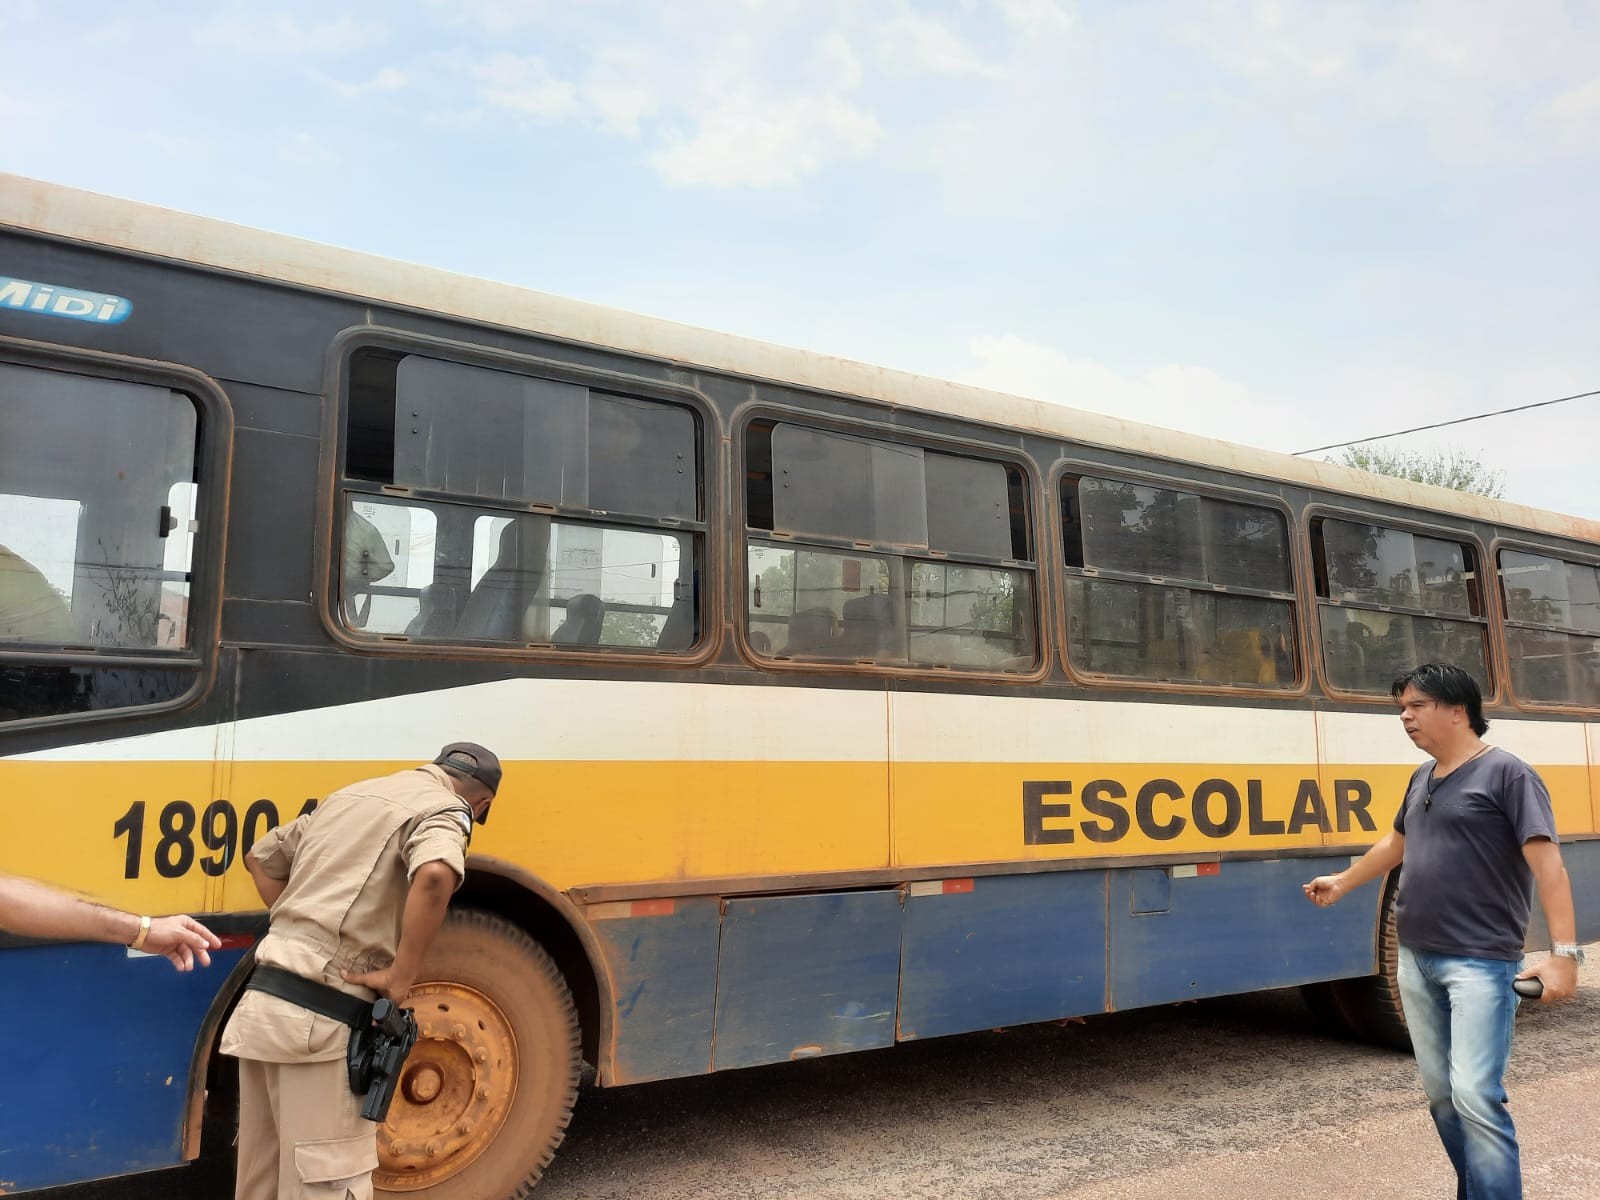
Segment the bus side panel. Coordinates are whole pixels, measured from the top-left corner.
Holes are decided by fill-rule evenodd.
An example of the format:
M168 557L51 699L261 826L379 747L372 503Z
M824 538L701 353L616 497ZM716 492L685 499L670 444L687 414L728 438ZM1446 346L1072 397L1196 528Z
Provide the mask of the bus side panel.
M228 978L242 951L213 952L211 968L180 974L162 957L135 954L118 945L54 944L0 950L0 1008L12 1028L6 1058L8 1075L31 1086L0 1089L0 1127L6 1134L0 1153L0 1191L24 1190L177 1165L183 1161L182 1131L188 1097L188 1068L201 1025L218 985Z
M711 1072L721 905L717 897L678 898L593 905L585 912L603 952L616 999L613 1068L604 1083L623 1084L701 1074Z
M719 1070L888 1046L893 1043L902 931L902 898L898 889L730 900L725 906L719 964L714 1065Z
M1300 885L1317 875L1337 872L1350 864L1349 856L1333 858L1228 861L1212 864L1120 870L1109 872L1111 1006L1117 1010L1373 973L1375 965L1376 912L1382 889L1369 886L1331 909L1315 907L1304 898Z
M1600 940L1600 838L1563 843L1562 857L1570 878L1576 919L1577 940L1581 943ZM1534 921L1542 922L1542 906L1536 902L1534 906Z
M1103 1011L1106 1001L1106 871L1068 871L1032 875L983 877L911 885L908 893L900 991L899 1038L905 1040L1049 1020Z

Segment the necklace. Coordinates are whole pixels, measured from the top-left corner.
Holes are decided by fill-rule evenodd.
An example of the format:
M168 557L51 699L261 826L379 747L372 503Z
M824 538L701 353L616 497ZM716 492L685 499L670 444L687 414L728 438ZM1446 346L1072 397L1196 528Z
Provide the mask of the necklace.
M1431 810L1431 804L1436 786L1454 774L1466 765L1492 748L1485 743L1480 749L1458 764L1443 776L1435 776L1430 769L1427 781L1424 807L1425 811Z

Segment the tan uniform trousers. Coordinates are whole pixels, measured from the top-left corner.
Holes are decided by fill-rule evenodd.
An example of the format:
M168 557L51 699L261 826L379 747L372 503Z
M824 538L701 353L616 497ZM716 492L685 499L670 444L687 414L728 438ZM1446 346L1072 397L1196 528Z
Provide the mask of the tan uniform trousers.
M376 1140L377 1124L360 1117L360 1099L351 1092L344 1059L307 1063L276 1063L240 1058L240 1101L236 1200L372 1200L373 1188L371 1173L377 1166Z

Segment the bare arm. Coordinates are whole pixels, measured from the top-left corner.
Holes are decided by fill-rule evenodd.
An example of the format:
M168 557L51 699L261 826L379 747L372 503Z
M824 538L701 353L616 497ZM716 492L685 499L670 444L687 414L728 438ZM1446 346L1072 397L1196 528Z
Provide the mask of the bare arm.
M403 1003L415 980L425 954L442 924L449 901L459 881L455 870L444 862L435 860L424 863L417 869L410 884L402 920L400 941L394 962L386 968L362 974L342 973L345 981L368 987L398 1004Z
M139 936L142 925L141 917L85 900L29 880L0 875L0 928L26 936L131 945ZM220 946L220 941L208 928L187 915L152 917L142 948L165 956L181 971L191 970L197 957L203 966L210 966L209 950Z
M1549 932L1553 943L1574 943L1576 939L1575 917L1569 877L1561 857L1559 846L1547 838L1531 839L1523 845L1523 854L1533 872ZM1544 982L1543 1003L1555 1003L1570 997L1577 991L1577 962L1570 958L1552 957L1547 961L1521 973L1521 979L1536 975Z
M275 904L287 885L287 879L280 879L268 874L266 868L251 854L245 854L244 862L258 892L269 909Z
M1331 906L1347 893L1385 875L1403 862L1405 837L1392 828L1359 859L1343 872L1329 876L1320 876L1302 886L1308 899L1323 907Z
M0 927L22 936L129 944L137 937L140 927L140 917L88 901L29 880L12 877L0 877Z

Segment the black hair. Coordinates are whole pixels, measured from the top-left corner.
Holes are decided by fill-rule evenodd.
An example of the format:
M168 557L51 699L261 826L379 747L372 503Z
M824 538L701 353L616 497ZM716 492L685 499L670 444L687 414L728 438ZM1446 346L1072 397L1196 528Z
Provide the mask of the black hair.
M1448 706L1464 706L1474 734L1481 736L1488 730L1488 723L1482 715L1482 698L1479 686L1468 672L1454 664L1426 663L1402 673L1391 684L1391 695L1398 699L1408 686L1413 687L1438 703Z
M451 762L447 761L442 763L436 763L447 776L460 781L469 781L482 784L470 771L458 766Z

